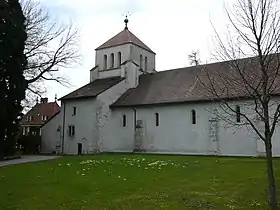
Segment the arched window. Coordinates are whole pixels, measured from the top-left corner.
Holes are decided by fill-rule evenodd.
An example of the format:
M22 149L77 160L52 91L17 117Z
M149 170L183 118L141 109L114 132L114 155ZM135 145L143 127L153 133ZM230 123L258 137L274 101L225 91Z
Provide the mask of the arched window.
M191 112L191 118L192 124L196 124L196 112L197 111L193 110Z
M121 65L121 61L122 63L121 58L121 52L118 52L118 67L122 66Z
M237 122L241 122L241 116L240 107L238 104L236 107L236 120Z
M156 126L159 126L159 113L155 113L156 119Z
M140 69L143 69L143 55L141 53L140 58Z
M104 55L104 69L107 69L107 55Z
M145 71L147 71L148 65L148 60L146 56L145 58Z
M126 127L127 122L126 121L126 115L123 115L123 120L122 118L123 122L122 120L123 127Z
M110 68L114 68L114 55L115 54L111 53L110 58Z

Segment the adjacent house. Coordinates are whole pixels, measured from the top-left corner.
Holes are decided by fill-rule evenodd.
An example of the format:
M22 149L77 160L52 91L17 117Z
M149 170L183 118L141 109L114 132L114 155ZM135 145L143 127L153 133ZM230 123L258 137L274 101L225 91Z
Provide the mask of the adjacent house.
M61 98L61 111L42 126L42 141L49 148L45 151L55 151L67 154L88 154L98 152L133 152L170 153L212 155L257 156L264 154L265 150L262 140L248 126L241 124L245 120L240 116L239 111L251 111L255 108L249 104L250 100L242 90L242 88L235 87L233 81L231 90L227 90L231 97L225 99L230 100L230 106L235 107L237 111L235 115L225 115L224 117L236 123L231 126L227 126L226 121L217 117L215 113L220 111L219 102L209 95L198 79L204 80L204 70L208 69L209 73L219 71L226 74L232 70L228 62L222 62L157 72L155 64L155 52L134 35L127 27L128 19L124 29L119 33L96 49L95 60L95 66L90 71L89 83ZM273 139L273 156L280 156L280 130L278 126ZM34 122L37 113L38 122L43 116L34 110L32 116L28 115L30 122ZM280 90L276 89L272 102L279 100ZM25 126L31 131L32 126L28 122ZM221 94L226 93L221 87Z
M56 101L54 102L48 102L48 98L41 98L41 102L39 103L37 102L35 106L24 116L22 121L21 124L22 131L22 135L26 135L30 134L34 136L41 136L41 127L46 121L59 112L60 108Z

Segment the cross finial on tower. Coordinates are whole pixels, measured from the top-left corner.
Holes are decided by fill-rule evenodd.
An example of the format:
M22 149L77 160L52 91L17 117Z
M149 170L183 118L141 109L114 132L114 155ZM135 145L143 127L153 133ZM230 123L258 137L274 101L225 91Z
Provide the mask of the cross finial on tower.
M129 20L128 19L129 13L126 13L125 16L125 21L124 19L125 25L125 29L128 30L128 24Z

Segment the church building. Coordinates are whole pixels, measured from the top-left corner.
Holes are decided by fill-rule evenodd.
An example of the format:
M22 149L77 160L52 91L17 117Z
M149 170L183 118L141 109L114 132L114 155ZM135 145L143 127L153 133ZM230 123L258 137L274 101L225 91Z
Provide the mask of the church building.
M66 154L90 154L98 152L131 152L181 154L218 155L249 156L257 156L265 154L264 142L247 126L240 126L243 119L239 116L227 116L237 123L228 127L224 121L213 114L217 109L216 103L208 97L205 89L199 83L199 76L205 67L212 69L218 69L222 71L227 71L229 67L225 62L215 63L157 72L155 64L156 53L146 45L127 28L128 21L126 18L124 30L119 33L96 49L95 66L90 71L90 83L61 98L61 111L42 126L42 151L47 153L56 152ZM279 128L273 137L273 156L280 156ZM243 100L232 100L232 105L241 110L246 108Z

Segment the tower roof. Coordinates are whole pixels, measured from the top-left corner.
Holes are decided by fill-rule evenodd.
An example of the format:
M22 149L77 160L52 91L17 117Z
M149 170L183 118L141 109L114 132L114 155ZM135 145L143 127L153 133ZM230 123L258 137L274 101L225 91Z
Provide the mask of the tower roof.
M131 32L129 31L127 27L125 29L113 37L97 48L95 49L98 50L107 48L124 44L131 43L138 46L139 47L151 52L155 54L150 48L146 45L138 38Z

